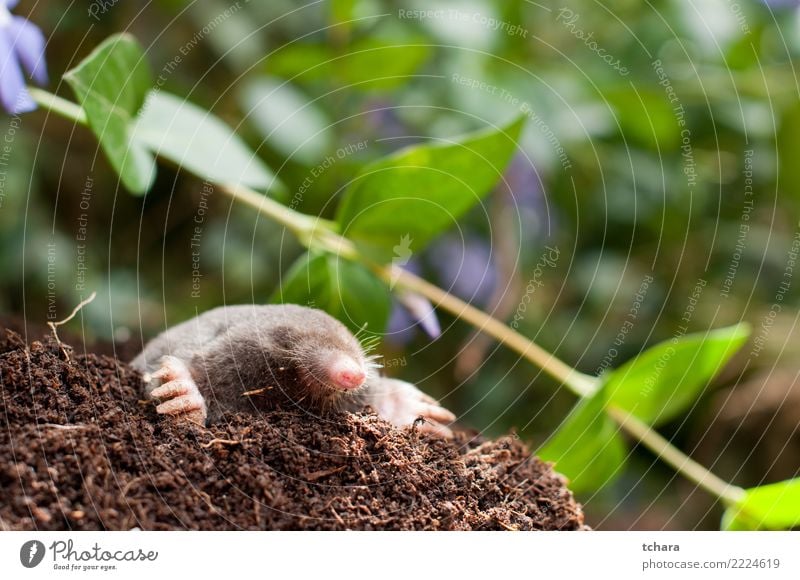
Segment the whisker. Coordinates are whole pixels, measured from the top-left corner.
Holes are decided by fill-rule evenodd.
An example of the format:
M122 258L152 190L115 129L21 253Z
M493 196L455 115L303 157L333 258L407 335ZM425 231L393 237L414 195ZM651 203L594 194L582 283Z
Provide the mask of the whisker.
M377 340L370 342L366 342L362 343L362 349L365 354L368 354L374 350L379 344L381 339L377 339Z

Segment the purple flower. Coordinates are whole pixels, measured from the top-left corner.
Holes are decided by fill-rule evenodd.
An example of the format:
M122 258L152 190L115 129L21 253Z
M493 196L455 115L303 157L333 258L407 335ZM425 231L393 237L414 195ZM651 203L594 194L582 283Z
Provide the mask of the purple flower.
M430 338L435 339L441 335L441 328L433 306L424 296L415 293L400 292L393 302L386 337L388 341L397 345L404 345L410 342L417 332L417 328L421 328Z
M441 334L441 328L433 306L428 299L420 294L412 292L402 291L397 294L397 299L413 317L419 324L424 331L432 338L438 338Z
M396 346L404 346L411 342L418 333L420 324L411 313L398 300L392 299L392 306L386 332L386 341Z
M434 339L441 335L441 328L433 306L423 295L399 289L395 294L387 330L387 340L398 345L408 344L419 326L427 335ZM416 259L412 258L402 267L415 274L420 274L421 267Z
M47 71L44 59L45 39L40 29L22 17L10 14L9 9L16 6L18 0L0 0L0 103L5 110L15 115L36 109L36 105L28 92L22 70L23 67L36 83L42 85L47 82Z

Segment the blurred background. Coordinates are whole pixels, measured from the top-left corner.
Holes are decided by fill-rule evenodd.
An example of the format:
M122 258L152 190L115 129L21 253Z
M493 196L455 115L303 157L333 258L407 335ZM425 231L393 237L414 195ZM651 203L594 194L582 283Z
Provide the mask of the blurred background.
M279 199L299 211L331 218L342 189L365 163L431 137L450 137L524 114L528 119L518 154L497 189L457 227L407 263L408 268L511 324L583 372L595 374L621 364L647 346L677 335L749 320L755 329L750 343L689 414L661 430L683 449L728 481L747 487L797 476L800 469L800 389L797 385L799 343L794 338L800 281L793 279L798 247L800 172L800 88L794 66L800 46L799 2L743 0L620 0L611 8L590 0L548 5L518 0L254 2L224 0L77 3L21 1L16 11L38 24L49 38L47 52L52 90L73 101L75 96L58 79L112 32L129 31L145 46L157 86L201 104L231 124L287 185ZM99 295L72 332L86 341L77 348L114 350L125 360L158 331L216 305L267 301L302 248L278 227L171 167L160 164L156 186L144 197L131 196L120 185L89 132L40 111L20 118L2 118L0 129L10 148L0 192L0 313L34 327L65 316L93 290ZM457 413L464 424L495 436L513 430L536 449L556 428L576 399L514 353L480 336L442 311L438 313L442 334L434 340L398 302L382 347L388 373L418 383ZM590 525L603 529L716 529L721 512L713 500L637 447L623 476L601 490L581 493Z

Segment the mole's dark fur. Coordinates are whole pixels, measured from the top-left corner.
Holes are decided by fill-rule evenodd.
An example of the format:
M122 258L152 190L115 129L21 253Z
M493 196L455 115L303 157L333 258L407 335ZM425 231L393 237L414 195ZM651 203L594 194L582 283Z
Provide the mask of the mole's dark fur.
M336 390L326 384L325 361L336 352L346 354L367 370L371 365L359 342L344 325L320 310L289 304L283 305L250 305L219 307L169 329L150 342L131 364L146 374L157 370L162 356L171 355L185 362L208 407L208 420L213 423L226 410L250 411L297 405L310 412L321 413L330 409L357 410L369 403L369 385L353 391Z

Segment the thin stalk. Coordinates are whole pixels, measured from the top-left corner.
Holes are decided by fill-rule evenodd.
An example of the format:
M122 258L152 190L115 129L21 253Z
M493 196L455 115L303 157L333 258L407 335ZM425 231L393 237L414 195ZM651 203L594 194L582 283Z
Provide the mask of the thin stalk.
M689 457L673 446L670 442L637 418L617 408L611 407L606 411L622 428L633 436L646 447L684 476L713 495L721 499L728 505L736 505L744 497L745 492L742 488L729 484Z
M596 388L597 380L574 369L523 335L510 328L504 323L433 284L399 267L391 265L378 268L377 272L386 281L394 280L396 284L408 290L419 293L429 299L433 304L446 310L515 351L580 396L586 396L592 394Z
M263 194L242 186L227 184L218 184L222 191L234 199L252 207L261 213L291 230L299 239L305 243L307 237L311 235L317 226L316 222L321 221L291 209Z
M35 87L28 87L28 91L33 100L42 107L71 120L83 125L87 125L88 121L84 110L78 105L49 92Z

